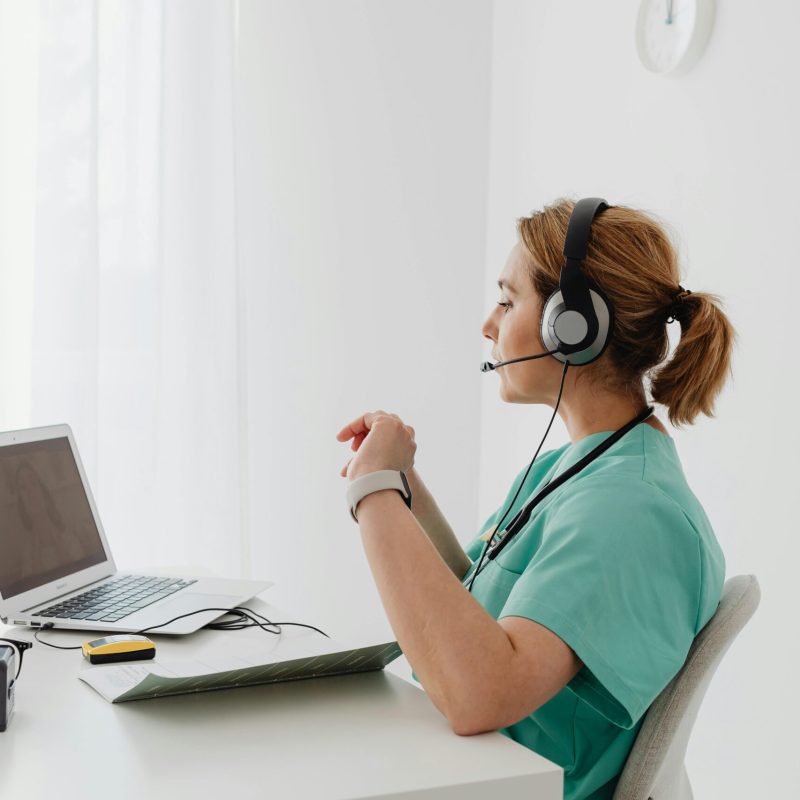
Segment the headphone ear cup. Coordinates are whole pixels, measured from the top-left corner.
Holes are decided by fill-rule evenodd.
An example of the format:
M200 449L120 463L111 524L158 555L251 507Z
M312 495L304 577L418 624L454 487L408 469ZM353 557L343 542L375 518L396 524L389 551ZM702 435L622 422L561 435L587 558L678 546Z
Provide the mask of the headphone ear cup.
M580 341L581 331L589 330L585 318L578 311L567 311L561 290L558 289L552 293L543 306L540 327L540 336L542 343L547 351L561 349ZM597 287L592 286L589 291L598 321L598 333L594 341L588 346L578 351L570 353L559 352L550 354L554 358L564 364L568 359L571 366L586 365L600 357L610 340L613 329L613 313L611 304ZM559 339L559 330L566 340Z
M558 339L553 326L552 322L560 309L564 306L563 296L560 289L556 289L547 299L543 305L542 310L540 324L540 337L543 345L546 351L551 351L561 348L562 344ZM555 358L561 354L559 353L551 355Z

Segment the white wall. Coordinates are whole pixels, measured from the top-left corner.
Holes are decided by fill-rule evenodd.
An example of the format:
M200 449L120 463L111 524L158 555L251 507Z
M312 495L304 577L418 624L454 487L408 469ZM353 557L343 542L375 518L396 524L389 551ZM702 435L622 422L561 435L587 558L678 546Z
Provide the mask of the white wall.
M488 150L491 13L490 2L263 2L240 0L238 24L237 171L240 260L246 286L247 402L250 531L253 574L276 580L272 601L293 611L294 620L309 621L337 637L392 636L360 539L344 503L346 483L339 473L352 451L334 438L341 427L363 413L380 408L399 415L416 429L418 469L456 531L465 541L475 534L477 517L481 359Z
M795 453L800 445L792 402L799 392L794 356L779 344L796 339L798 280L796 230L800 214L799 101L800 51L795 47L800 8L787 2L762 4L718 3L716 25L704 57L689 74L673 79L651 75L638 63L633 36L638 2L615 3L496 0L494 5L491 148L485 296L495 297L494 283L515 240L514 220L561 195L595 196L653 211L668 220L680 236L685 287L719 293L741 339L734 358L734 379L717 405L717 419L702 418L693 428L673 432L689 482L709 514L727 558L727 576L754 572L763 590L761 606L724 659L701 707L686 761L697 798L800 797L800 781L794 768L798 709L794 675L799 655L793 571L798 557ZM483 386L479 518L494 511L516 473L529 462L550 418L550 408L502 405L495 380ZM554 448L569 440L558 418L542 450ZM658 417L667 424L665 409L657 407Z
M0 0L0 288L0 365L0 430L12 429L21 418L27 423L31 397L30 391L33 314L33 263L35 252L34 224L36 201L36 109L38 74L38 41L39 3L13 3L8 0Z

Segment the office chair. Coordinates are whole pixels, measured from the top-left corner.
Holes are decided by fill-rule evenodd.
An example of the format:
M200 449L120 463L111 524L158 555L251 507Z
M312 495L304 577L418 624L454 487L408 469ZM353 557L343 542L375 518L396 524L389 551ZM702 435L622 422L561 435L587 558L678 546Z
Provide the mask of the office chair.
M695 638L682 668L651 704L622 771L612 800L694 800L684 762L688 741L702 700L719 663L733 641L754 613L760 601L760 588L755 575L738 575L725 582L720 602L716 612Z

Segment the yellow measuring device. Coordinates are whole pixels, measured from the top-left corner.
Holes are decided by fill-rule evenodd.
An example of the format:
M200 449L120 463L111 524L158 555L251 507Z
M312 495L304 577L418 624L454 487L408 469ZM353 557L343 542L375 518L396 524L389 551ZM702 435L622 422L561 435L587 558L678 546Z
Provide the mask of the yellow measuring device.
M82 646L83 655L93 664L120 662L124 661L152 659L155 655L155 644L145 636L136 634L126 634L124 635L115 635L84 642Z

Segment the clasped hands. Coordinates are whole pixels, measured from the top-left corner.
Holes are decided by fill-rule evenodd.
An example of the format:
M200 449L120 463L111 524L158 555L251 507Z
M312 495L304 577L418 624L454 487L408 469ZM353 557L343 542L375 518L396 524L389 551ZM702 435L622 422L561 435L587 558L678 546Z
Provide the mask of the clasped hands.
M381 470L394 470L408 472L413 467L416 448L414 428L404 424L398 415L380 410L366 413L344 427L336 436L337 441L346 442L352 438L351 450L356 451L356 455L347 462L341 470L340 475L352 481L364 475Z

